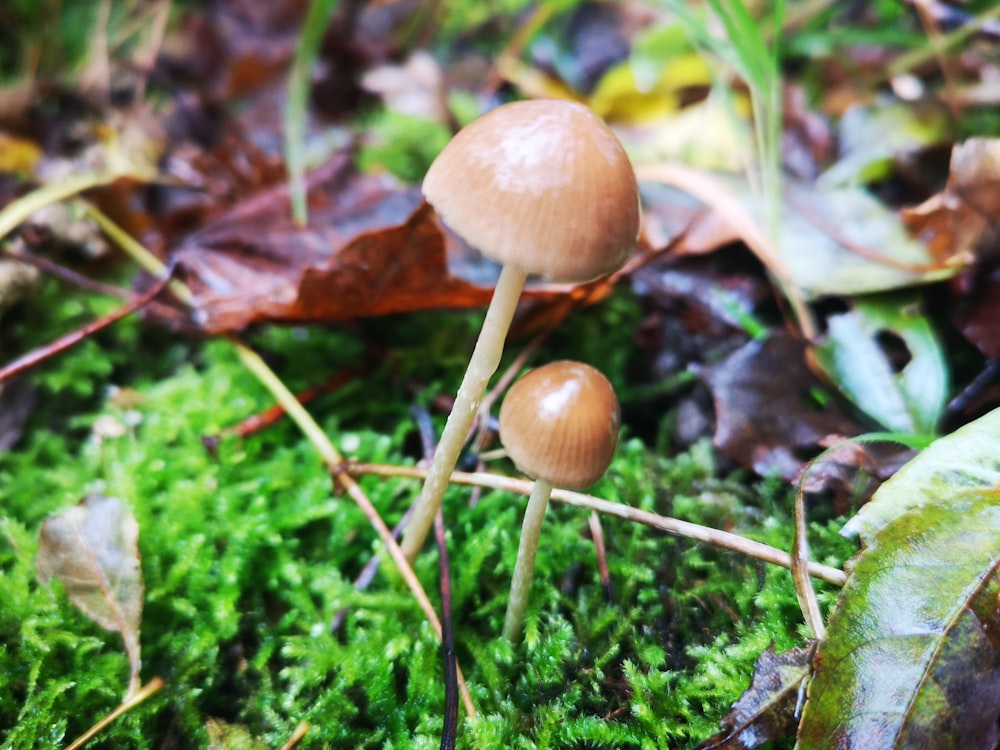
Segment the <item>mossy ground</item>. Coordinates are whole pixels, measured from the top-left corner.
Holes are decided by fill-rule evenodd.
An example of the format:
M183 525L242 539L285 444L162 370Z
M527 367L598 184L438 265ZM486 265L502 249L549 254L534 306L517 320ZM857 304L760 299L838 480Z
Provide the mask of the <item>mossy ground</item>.
M37 583L33 566L43 519L97 491L123 498L138 519L146 593L142 632L143 677L163 676L166 688L110 726L93 747L206 747L210 717L241 727L268 746L279 746L303 718L313 725L303 747L437 747L444 699L440 650L428 625L391 565L386 564L368 591L355 591L352 579L381 545L351 500L336 496L315 452L287 422L245 440L224 438L213 455L202 441L271 404L266 393L242 367L227 342L178 340L132 319L46 366L36 377L40 406L19 445L0 457L0 742L9 748L60 747L116 705L126 687L128 667L118 636L103 631L75 610L58 584L51 591ZM584 512L554 504L547 516L523 645L515 648L499 637L524 499L489 491L470 509L470 490L455 488L446 499L458 656L481 716L459 726L459 747L689 747L715 731L718 720L747 684L756 656L771 643L781 650L801 641L803 631L788 573L612 518L604 521L614 593L610 603L599 581ZM322 328L265 330L249 337L294 389L317 382L363 357L363 341L379 340L390 352L372 373L313 403L310 409L346 454L366 461L412 464L414 439L405 382L425 382L421 400L455 386L478 316L428 313L366 324L361 332ZM733 530L787 549L790 538L790 493L780 483L717 475L712 448L705 442L677 456L655 455L640 439L625 437L612 468L592 493L617 501ZM597 362L623 387L630 358L627 330L639 312L625 293L570 320L538 360L564 355ZM23 342L38 341L106 303L85 303L51 285L42 304L15 320ZM390 523L398 519L418 489L412 481L368 478L362 486ZM815 555L837 562L851 551L829 525L814 533ZM436 601L437 553L428 550L416 570ZM120 437L100 437L109 419L125 427ZM329 623L346 606L344 627L332 634ZM609 341L623 342L614 352L598 351Z

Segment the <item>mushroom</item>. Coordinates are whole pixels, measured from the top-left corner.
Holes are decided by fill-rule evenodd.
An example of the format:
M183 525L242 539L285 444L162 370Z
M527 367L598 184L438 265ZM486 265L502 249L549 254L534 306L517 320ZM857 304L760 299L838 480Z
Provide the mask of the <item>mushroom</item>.
M504 342L527 276L533 273L561 283L583 283L619 268L635 246L639 225L638 191L634 171L621 144L604 122L581 104L559 100L533 100L502 105L460 130L431 166L422 185L426 200L439 212L445 224L482 253L503 265L482 329L401 545L409 560L414 559L426 538L490 379L499 364Z
M613 387L602 373L589 365L572 361L559 361L536 368L518 380L508 391L499 414L499 435L509 457L520 470L536 480L529 498L524 517L503 631L508 640L515 641L519 638L531 582L543 517L553 487L582 489L596 482L610 465L617 444L620 424L620 409Z

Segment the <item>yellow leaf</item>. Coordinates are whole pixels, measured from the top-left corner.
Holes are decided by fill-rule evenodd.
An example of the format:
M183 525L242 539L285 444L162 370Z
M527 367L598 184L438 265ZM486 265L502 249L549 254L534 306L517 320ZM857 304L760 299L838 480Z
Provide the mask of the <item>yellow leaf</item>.
M0 172L15 173L22 176L30 176L33 172L36 165L41 156L42 152L34 142L5 133L0 131Z

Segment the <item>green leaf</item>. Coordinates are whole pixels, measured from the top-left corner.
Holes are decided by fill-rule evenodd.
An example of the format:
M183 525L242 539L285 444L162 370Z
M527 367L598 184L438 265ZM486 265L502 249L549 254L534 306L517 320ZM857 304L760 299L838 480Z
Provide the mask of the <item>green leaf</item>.
M826 341L811 350L814 360L845 395L860 409L888 429L909 434L934 433L943 411L948 393L949 374L940 344L932 328L914 300L891 297L878 300L856 301L850 311L829 317ZM894 365L884 344L886 340L903 344L908 361L900 368Z
M896 158L947 140L949 128L948 112L941 106L927 104L917 105L886 96L868 106L854 106L845 113L839 126L841 158L819 178L818 184L824 188L870 183L890 176Z
M875 535L872 545L859 556L830 620L826 638L820 645L800 727L797 750L822 750L826 748L962 748L993 748L997 740L997 717L1000 712L1000 644L995 634L1000 623L996 602L1000 589L1000 491L963 491L911 510L887 524Z
M931 503L942 502L957 491L968 491L978 489L992 489L1000 486L1000 409L996 409L950 434L935 441L879 488L871 500L843 527L844 535L859 535L865 545L871 545L876 534L893 519L915 508Z

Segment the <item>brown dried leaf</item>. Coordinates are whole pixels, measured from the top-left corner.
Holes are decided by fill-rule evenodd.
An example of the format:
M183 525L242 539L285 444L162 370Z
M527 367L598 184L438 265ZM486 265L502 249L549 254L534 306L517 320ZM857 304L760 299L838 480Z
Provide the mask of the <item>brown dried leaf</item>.
M493 288L470 283L452 274L449 266L483 266L482 262L461 256L463 249L440 225L415 188L403 188L386 176L362 175L353 170L349 154L340 154L310 177L310 226L301 229L290 221L286 185L266 190L241 203L188 239L175 254L183 274L194 294L197 321L209 332L233 331L260 322L328 322L433 308L463 308L487 304ZM551 298L566 291L565 285L536 286L531 295Z
M1000 180L1000 139L975 138L955 146L952 155L949 179L944 191L932 197L919 206L902 212L902 217L910 232L930 248L934 257L940 259L981 257L996 251L1000 244Z
M762 474L776 473L788 479L796 477L803 462L817 454L828 436L852 436L863 432L862 426L834 402L821 405L812 398L812 389L821 389L823 384L806 366L804 343L785 333L775 332L763 341L753 340L707 372L707 382L713 394L717 419L714 442L730 457Z
M792 648L781 654L776 654L772 647L763 652L756 662L751 684L720 723L724 731L699 744L694 750L752 750L767 742L795 734L798 722L796 712L805 678L809 675L813 646Z
M138 548L138 524L128 508L119 499L100 495L88 495L78 505L47 519L42 526L36 566L39 579L47 584L54 578L61 581L71 601L91 619L104 628L121 633L130 664L130 681L126 697L140 688L140 672L141 664L139 635L144 593Z

